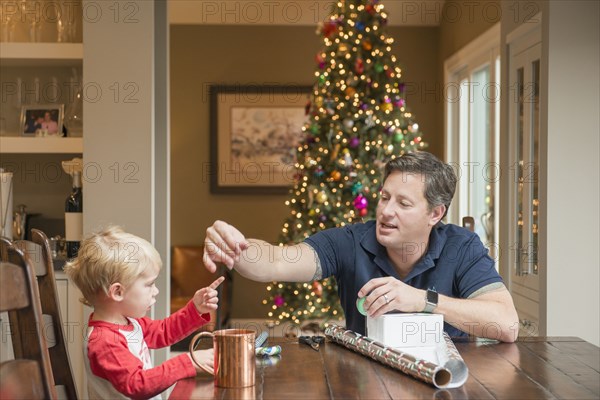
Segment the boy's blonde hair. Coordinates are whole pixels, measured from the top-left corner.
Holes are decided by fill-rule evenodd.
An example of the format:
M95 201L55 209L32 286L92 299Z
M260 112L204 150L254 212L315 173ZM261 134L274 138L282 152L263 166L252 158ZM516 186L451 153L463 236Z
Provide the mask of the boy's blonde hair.
M111 284L120 283L126 288L130 285L149 267L162 268L162 262L159 254L153 246L145 240L132 234L126 233L120 226L109 226L99 231L94 233L82 241L78 256L65 265L64 270L68 276L80 290L84 297L81 302L93 306L94 302L98 295L102 293L107 294Z

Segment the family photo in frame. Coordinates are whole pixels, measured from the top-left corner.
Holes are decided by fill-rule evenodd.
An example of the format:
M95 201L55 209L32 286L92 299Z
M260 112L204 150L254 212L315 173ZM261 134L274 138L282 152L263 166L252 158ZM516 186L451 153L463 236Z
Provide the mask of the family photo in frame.
M21 113L21 132L22 136L40 136L44 137L48 136L61 137L63 136L64 105L60 104L48 104L46 105L28 105L22 106Z

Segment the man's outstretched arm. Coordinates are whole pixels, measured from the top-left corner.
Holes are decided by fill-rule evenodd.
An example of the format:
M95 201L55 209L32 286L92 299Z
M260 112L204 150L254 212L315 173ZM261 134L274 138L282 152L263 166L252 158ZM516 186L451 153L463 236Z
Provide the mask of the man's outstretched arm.
M303 243L295 245L283 246L276 246L257 239L248 239L236 228L222 221L217 221L206 231L203 260L206 267L210 272L216 272L216 263L223 263L230 269L234 268L243 276L249 279L262 282L276 281L297 282L305 282L321 278L322 274L319 259L315 251L308 245Z

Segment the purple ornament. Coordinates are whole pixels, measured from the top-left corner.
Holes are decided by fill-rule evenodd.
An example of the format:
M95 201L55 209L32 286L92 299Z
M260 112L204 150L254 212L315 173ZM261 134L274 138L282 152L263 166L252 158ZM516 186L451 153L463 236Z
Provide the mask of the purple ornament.
M361 103L360 107L363 111L368 109L368 104L364 103Z
M405 104L405 100L403 99L397 99L395 103L396 107L401 108L402 106L403 108Z
M354 206L357 210L361 210L366 208L368 205L368 200L363 195L359 195L355 198L354 202Z
M352 137L350 140L349 145L351 148L355 148L359 146L360 144L360 139L357 137Z
M279 295L278 295L274 297L274 303L277 307L281 307L285 302L283 296Z
M327 216L323 214L320 214L319 216L319 220L320 222L324 222L327 221Z

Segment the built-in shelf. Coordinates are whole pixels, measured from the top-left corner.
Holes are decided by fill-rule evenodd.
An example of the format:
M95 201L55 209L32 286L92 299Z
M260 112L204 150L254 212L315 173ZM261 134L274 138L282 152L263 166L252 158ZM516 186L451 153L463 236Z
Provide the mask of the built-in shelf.
M0 154L17 154L21 153L28 154L76 154L83 153L83 138L79 137L18 137L0 137Z
M0 43L0 66L38 66L42 64L45 66L74 66L81 65L83 58L83 43Z

